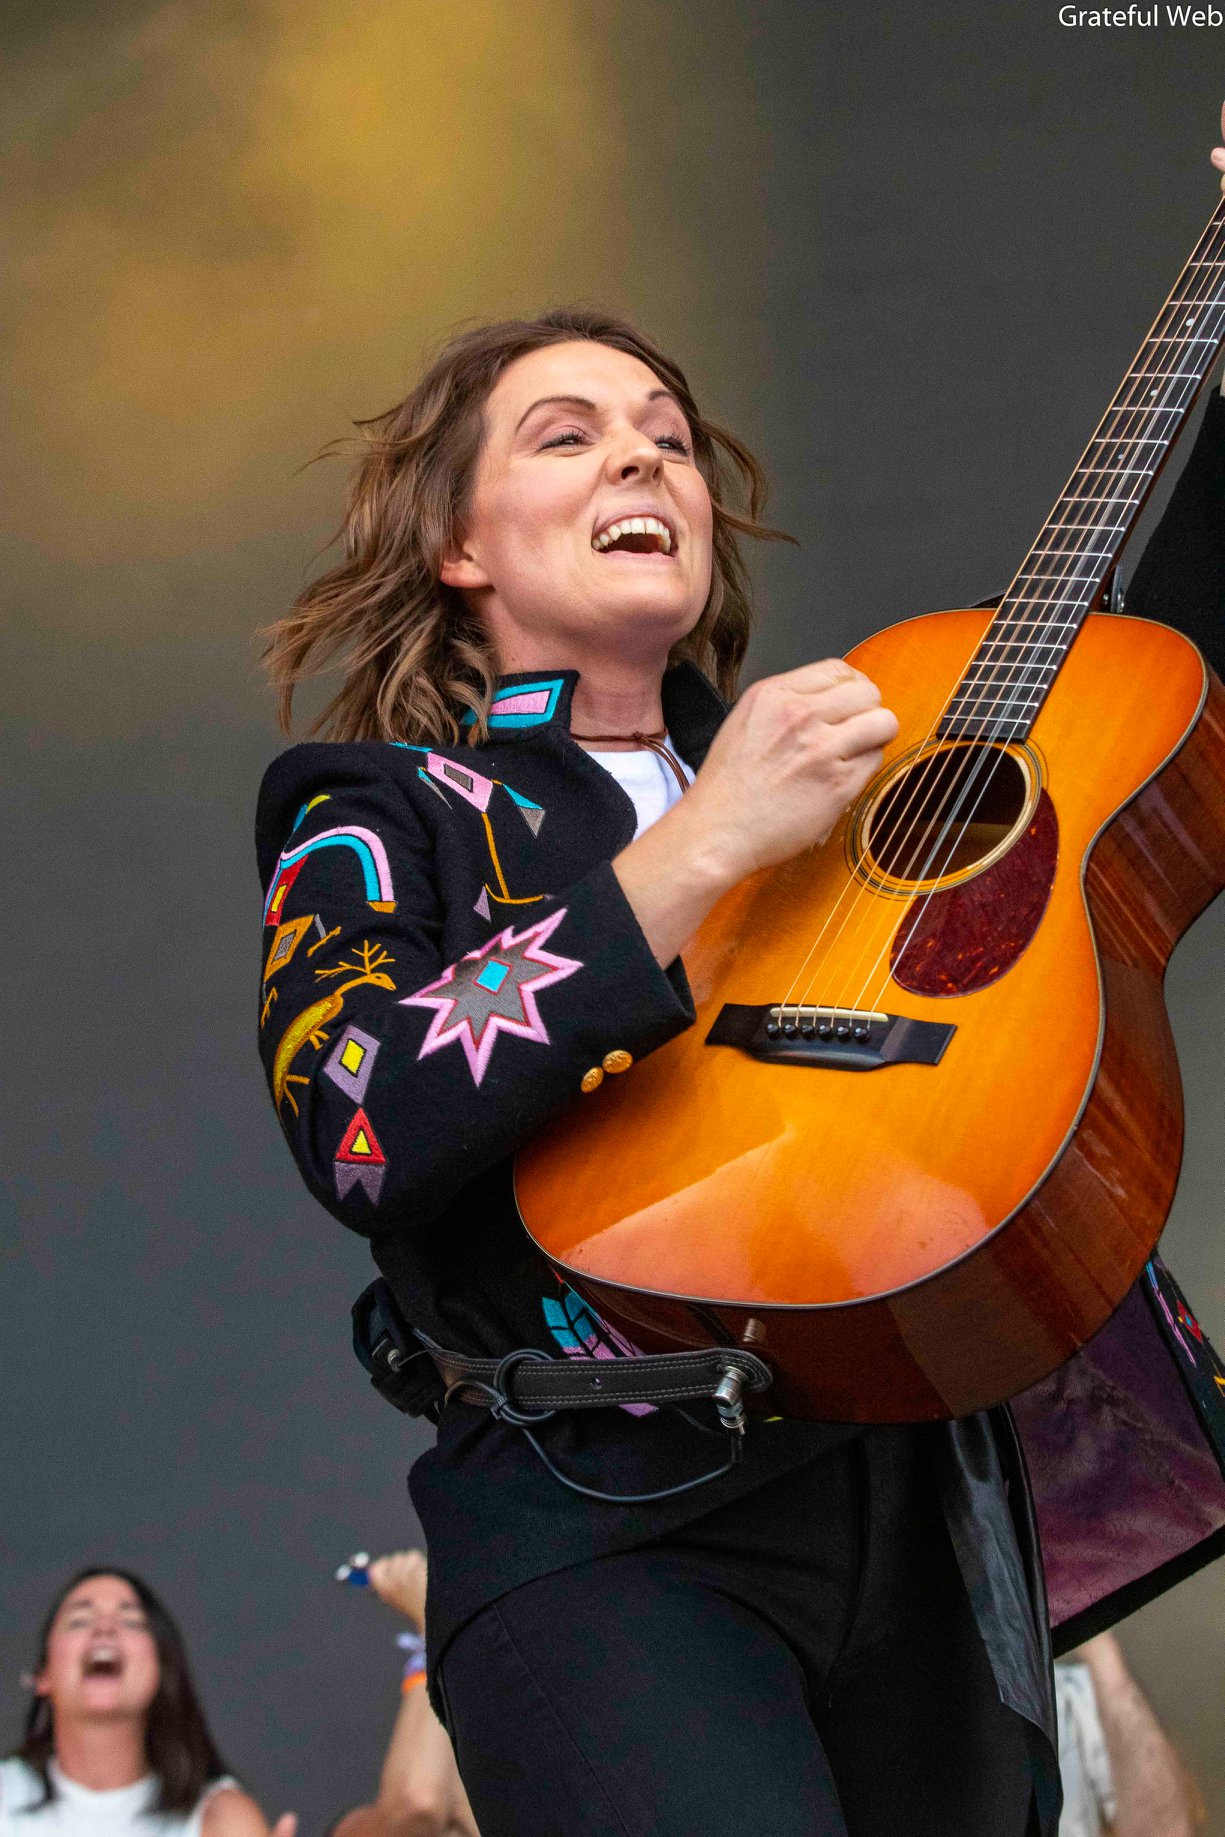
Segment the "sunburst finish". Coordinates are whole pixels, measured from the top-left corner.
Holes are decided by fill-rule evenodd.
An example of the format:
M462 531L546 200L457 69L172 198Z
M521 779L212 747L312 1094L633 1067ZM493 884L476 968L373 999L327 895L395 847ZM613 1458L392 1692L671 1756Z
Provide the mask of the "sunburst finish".
M1050 1370L1101 1326L1143 1266L1169 1209L1181 1146L1181 1102L1160 982L1174 941L1225 882L1223 691L1191 644L1166 626L1097 614L1086 621L1026 738L1057 826L1057 855L1041 922L1001 975L969 994L921 995L892 980L891 953L914 896L858 875L852 841L873 787L822 847L743 883L721 901L683 954L697 1006L696 1025L620 1078L609 1080L529 1145L516 1162L516 1194L526 1228L556 1265L653 1348L750 1336L778 1373L770 1406L838 1420L904 1420L959 1414L1010 1395ZM705 1039L723 1004L785 1002L883 1011L956 1027L939 1065L900 1064L866 1072L763 1063ZM932 734L948 691L983 638L992 614L974 609L918 618L878 634L850 654L900 719L884 768ZM982 920L1008 930L1006 909Z

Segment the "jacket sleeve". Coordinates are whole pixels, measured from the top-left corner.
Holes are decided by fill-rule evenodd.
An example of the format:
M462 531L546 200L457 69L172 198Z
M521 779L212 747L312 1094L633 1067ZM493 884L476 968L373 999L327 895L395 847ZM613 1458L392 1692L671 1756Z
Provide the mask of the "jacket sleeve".
M274 1105L307 1187L342 1222L367 1236L428 1223L464 1184L516 1149L532 1132L580 1095L584 1076L615 1050L638 1059L693 1023L693 1009L681 965L660 969L609 864L601 864L563 890L522 908L510 923L457 962L446 962L442 944L446 920L430 833L395 780L373 768L315 791L289 827L265 888L259 1041Z
M1225 400L1216 389L1210 397L1194 444L1165 512L1143 552L1126 591L1125 611L1174 626L1194 641L1217 672L1225 676Z

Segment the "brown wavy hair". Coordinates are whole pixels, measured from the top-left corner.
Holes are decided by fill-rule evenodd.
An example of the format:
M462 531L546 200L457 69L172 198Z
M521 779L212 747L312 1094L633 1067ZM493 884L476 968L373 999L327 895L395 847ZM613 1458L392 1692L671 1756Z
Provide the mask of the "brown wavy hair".
M398 405L357 425L364 445L348 484L345 518L332 542L341 544L344 558L301 592L288 613L266 630L261 662L277 691L280 725L289 731L295 689L325 671L340 671L341 686L309 730L334 740L459 741L461 714L472 711L471 740L483 739L498 672L492 642L462 596L438 578L444 558L461 538L465 507L481 445L484 405L503 370L522 355L557 343L592 339L645 363L676 396L692 429L695 462L706 481L713 504L713 565L710 595L694 630L674 648L673 659L692 658L731 699L749 639L752 617L749 584L736 536L783 537L760 522L767 486L760 463L733 434L702 416L682 369L634 325L598 309L566 306L525 321L508 321L469 329L446 343L414 389ZM344 450L333 442L320 457Z
M78 1571L57 1594L41 1626L35 1671L45 1668L52 1625L65 1600L82 1582L103 1576L117 1578L129 1584L141 1605L157 1650L159 1683L145 1720L145 1748L149 1769L158 1782L153 1812L187 1814L195 1807L207 1786L228 1773L214 1742L192 1680L181 1633L165 1605L147 1583L122 1567L92 1566ZM29 1706L23 1736L12 1756L26 1762L41 1779L44 1805L56 1796L48 1765L55 1754L53 1713L48 1697L35 1694Z

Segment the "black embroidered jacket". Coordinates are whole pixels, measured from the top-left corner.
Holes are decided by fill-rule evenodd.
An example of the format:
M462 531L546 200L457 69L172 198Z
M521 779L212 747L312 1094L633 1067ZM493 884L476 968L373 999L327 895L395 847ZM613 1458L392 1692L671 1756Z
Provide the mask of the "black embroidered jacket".
M574 674L504 679L493 709L489 743L437 749L370 743L296 746L272 764L261 791L258 821L260 869L265 891L260 1041L273 1100L292 1151L312 1191L341 1222L365 1234L407 1317L446 1346L490 1355L532 1345L557 1356L624 1357L635 1349L557 1279L519 1225L510 1183L511 1154L541 1123L572 1102L600 1102L589 1072L645 1056L694 1019L682 965L660 970L609 863L634 835L635 811L624 790L569 737ZM641 1541L791 1467L856 1431L842 1426L779 1422L754 1425L741 1471L657 1506L615 1507L579 1499L556 1484L518 1434L476 1409L448 1407L436 1449L414 1467L413 1494L432 1549L431 1652L440 1653L447 1631L504 1588L586 1557ZM551 1456L583 1483L623 1495L657 1491L722 1464L722 1444L672 1412L636 1410L557 1420L546 1432ZM694 668L681 665L664 682L665 718L681 756L699 767L724 707Z

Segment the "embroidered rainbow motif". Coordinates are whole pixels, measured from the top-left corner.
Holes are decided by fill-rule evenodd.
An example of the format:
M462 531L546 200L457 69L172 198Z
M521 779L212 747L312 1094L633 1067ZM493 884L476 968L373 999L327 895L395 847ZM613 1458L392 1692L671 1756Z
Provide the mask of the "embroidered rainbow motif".
M374 910L389 912L396 910L390 867L383 844L373 831L361 827L345 826L323 832L293 849L286 849L280 856L264 908L264 923L268 924L278 917L286 894L302 864L311 853L327 848L340 846L350 848L356 855L361 866L366 901Z

